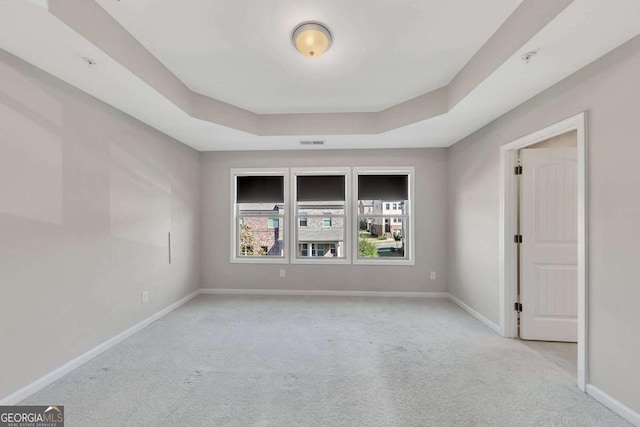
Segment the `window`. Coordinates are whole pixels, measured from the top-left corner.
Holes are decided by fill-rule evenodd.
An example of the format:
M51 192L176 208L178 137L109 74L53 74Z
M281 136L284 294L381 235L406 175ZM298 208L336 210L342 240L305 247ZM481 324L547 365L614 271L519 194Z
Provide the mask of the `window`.
M364 264L370 263L379 264L413 264L412 218L412 190L413 168L390 170L379 168L368 170L358 168L354 172L354 192L357 198L354 202L361 206L373 206L372 212L360 211L356 219L358 226L357 236L358 242L357 253L353 262Z
M286 262L284 220L286 216L286 178L289 171L259 170L240 171L233 169L232 174L232 202L232 240L233 244L231 262Z
M415 259L413 198L414 194L414 167L382 168L384 167L366 168L316 168L231 170L231 262L276 263L299 263L414 265Z
M308 263L328 262L333 263L348 263L350 257L347 251L346 236L347 222L347 186L349 174L349 169L322 169L318 170L304 169L292 169L292 185L295 198L293 207L297 225L292 246L297 249L291 262Z

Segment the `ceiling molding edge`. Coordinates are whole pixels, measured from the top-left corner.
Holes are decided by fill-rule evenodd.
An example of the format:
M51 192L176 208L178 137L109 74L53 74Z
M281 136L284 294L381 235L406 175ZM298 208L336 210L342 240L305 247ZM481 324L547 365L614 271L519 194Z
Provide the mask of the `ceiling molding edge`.
M510 16L478 51L449 84L449 105L451 109L456 105L518 50L530 40L575 0L524 0Z
M528 41L575 0L524 0L511 15L453 79L448 85L416 97L378 112L323 113L273 114L260 114L223 102L193 91L169 70L94 0L31 0L40 5L47 4L49 12L59 20L90 42L191 117L260 136L301 135L366 135L379 134L445 114L450 111Z

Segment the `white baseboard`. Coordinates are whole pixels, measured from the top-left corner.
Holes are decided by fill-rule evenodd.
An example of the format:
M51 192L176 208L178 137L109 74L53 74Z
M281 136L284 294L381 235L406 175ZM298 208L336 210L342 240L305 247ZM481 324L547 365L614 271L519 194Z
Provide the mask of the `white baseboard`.
M172 304L128 329L97 346L67 363L19 390L0 400L0 405L14 405L18 403L76 369L107 350L126 339L187 302L196 296L200 294L200 290L198 290Z
M635 426L640 426L640 414L625 405L593 385L587 383L586 390L587 393L596 400L608 408L628 421Z
M445 292L404 292L382 291L348 291L326 290L271 290L249 289L224 289L202 288L200 293L205 294L234 295L261 295L265 296L270 295L293 296L328 296L351 297L395 297L418 298L447 298L449 294Z
M479 320L487 326L498 334L502 335L502 331L500 326L490 320L468 305L462 301L451 294L447 294L448 298L457 305L474 317Z

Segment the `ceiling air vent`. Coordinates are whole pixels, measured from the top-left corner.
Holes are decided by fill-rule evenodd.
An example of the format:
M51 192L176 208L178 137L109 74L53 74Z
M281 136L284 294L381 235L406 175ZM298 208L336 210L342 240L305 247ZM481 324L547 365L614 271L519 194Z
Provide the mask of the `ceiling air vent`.
M302 145L324 145L324 141L322 140L304 140L299 142Z

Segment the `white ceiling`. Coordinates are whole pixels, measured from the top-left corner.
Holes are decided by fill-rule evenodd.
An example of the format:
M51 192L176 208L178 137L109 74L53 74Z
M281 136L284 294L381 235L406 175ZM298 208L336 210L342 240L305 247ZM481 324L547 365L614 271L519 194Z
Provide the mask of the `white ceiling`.
M257 113L375 112L447 85L523 0L321 0L286 0L268 1L246 0L191 0L169 1L145 0L96 0L106 11L193 91ZM334 36L333 47L321 57L311 60L300 55L291 44L290 33L297 24L307 20L318 20L328 25Z
M243 116L245 121L264 119L266 123L279 118L293 121L309 114L278 116L256 116L221 105L212 118L198 119L188 107L190 98L177 86L165 87L145 78L144 73L127 63L144 64L144 71L153 70L152 77L162 75L162 71L149 61L128 51L125 60L107 49L110 42L117 41L130 45L132 41L115 32L115 36L105 33L104 22L81 9L92 0L61 0L55 4L67 8L64 12L77 11L78 21L68 25L57 17L45 0L20 1L0 0L0 47L105 102L198 150L354 149L365 148L444 147L451 145L632 38L640 33L640 0L575 0L547 23L509 49L509 54L484 68L485 74L453 103L449 97L449 109L382 133L367 128L368 124L356 124L360 132L342 133L323 127L339 121L350 123L355 116L351 113L312 117L323 122L321 135L314 131L306 131L304 126L291 127L300 131L292 132L281 126L282 133L269 133L262 136L222 122L225 118ZM497 32L478 54L490 46L489 57L493 59L505 35ZM300 147L299 140L320 139L327 141L324 147ZM521 59L522 54L531 50L538 50L538 55L527 66ZM408 109L400 110L401 116L409 111L424 108L424 104L410 104ZM85 56L95 59L98 65L90 68L81 59ZM187 102L175 102L182 95ZM538 3L530 3L536 11ZM96 39L94 31L103 39ZM470 4L477 0L466 0Z

